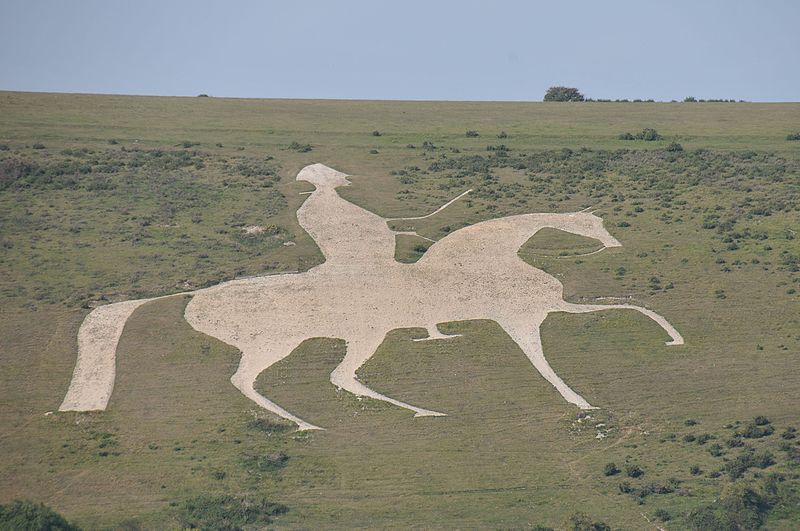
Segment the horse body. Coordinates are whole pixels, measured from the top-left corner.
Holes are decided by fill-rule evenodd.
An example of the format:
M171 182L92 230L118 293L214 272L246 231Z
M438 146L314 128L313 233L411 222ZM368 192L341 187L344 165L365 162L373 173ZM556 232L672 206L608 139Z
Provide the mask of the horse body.
M515 340L539 372L570 402L586 409L592 406L563 382L546 362L541 346L538 328L550 311L581 312L623 307L639 310L658 322L672 336L673 344L681 344L683 339L664 319L648 310L630 305L604 306L567 304L563 299L563 287L557 279L525 263L516 255L519 248L540 228L551 227L599 239L607 248L621 245L603 228L601 219L589 213L551 214L528 214L485 221L455 231L433 245L416 264L401 264L394 260L395 233L389 229L386 220L341 198L334 188L349 184L344 174L318 164L303 168L296 179L309 181L317 187L297 212L299 222L318 244L327 261L306 272L235 280L194 292L184 314L189 324L197 330L234 346L242 352L241 362L231 381L244 394L263 407L298 424L302 430L316 428L255 391L253 384L260 373L292 352L304 340L316 337L343 338L347 343L347 355L331 375L331 383L355 394L383 400L412 411L419 417L442 414L401 402L372 390L357 379L356 371L373 355L389 331L400 328L426 328L430 339L447 339L437 328L438 323L479 319L494 319ZM116 343L109 346L112 358ZM80 351L76 377L81 364Z

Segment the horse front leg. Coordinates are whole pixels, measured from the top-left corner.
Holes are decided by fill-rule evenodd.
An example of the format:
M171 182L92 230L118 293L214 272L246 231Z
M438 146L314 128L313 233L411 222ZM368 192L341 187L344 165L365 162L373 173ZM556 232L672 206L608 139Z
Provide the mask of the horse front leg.
M585 304L574 304L565 302L559 310L571 313L582 313L618 309L630 309L635 310L645 315L661 326L664 331L670 336L671 341L664 343L668 346L683 345L684 340L680 333L664 317L653 311L642 307L630 304L617 304L607 305Z
M297 424L299 430L321 430L325 429L305 421L291 413L276 403L268 399L256 391L254 387L255 382L260 373L290 354L300 343L293 346L288 344L270 346L267 353L244 350L238 369L231 378L231 383L246 396L261 407L285 419Z
M588 403L584 398L569 387L555 372L549 364L544 355L540 334L540 326L545 318L534 320L530 318L520 320L502 320L498 322L501 326L522 350L531 363L538 371L561 395L567 401L585 410L596 408Z
M392 398L372 390L357 379L356 372L366 361L374 355L377 349L383 341L383 337L374 336L353 340L347 340L347 353L342 361L331 374L330 379L332 384L357 396L364 396L389 403L414 412L414 417L433 416L446 416L445 414L421 408Z

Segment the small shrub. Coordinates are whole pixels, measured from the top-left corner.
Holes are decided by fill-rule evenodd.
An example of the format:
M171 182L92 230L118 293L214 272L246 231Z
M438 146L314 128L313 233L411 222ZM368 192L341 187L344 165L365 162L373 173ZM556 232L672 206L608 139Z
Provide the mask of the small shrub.
M633 464L627 464L625 467L625 471L627 476L632 478L636 478L640 477L644 475L644 471L637 465Z
M702 468L701 470L700 466L695 464L690 467L690 474L693 475L699 475L703 473Z
M683 441L689 443L693 442L696 440L696 436L693 434L688 434L683 437Z
M697 441L698 444L702 445L711 440L715 438L712 434L705 433L698 436Z
M657 509L654 513L655 518L664 522L671 520L671 514L666 510L662 508L661 509Z
M611 531L611 527L603 522L597 521L593 521L589 516L582 512L578 512L570 516L565 527L570 531Z
M379 151L376 149L372 149L368 152L371 154L379 154Z
M697 421L693 419L687 419L684 423L685 426L693 426L697 424Z
M726 446L729 448L743 447L744 446L744 442L738 437L740 436L734 436L726 441Z
M284 433L294 429L294 425L287 422L274 421L264 418L256 418L248 421L247 426L250 429L259 431L270 434L275 433Z
M771 435L774 433L774 428L770 425L759 425L754 422L749 423L740 434L746 438L756 439Z
M745 451L729 462L725 463L725 470L733 480L741 477L749 468L754 467L763 469L775 464L775 460L773 454L768 451L755 452L751 451Z
M218 480L222 480L226 477L226 473L225 471L221 471L217 470L219 471L214 471L212 474L213 479Z
M380 131L376 130L375 129L372 133L371 132L372 136L378 137L382 136L382 133Z
M414 252L421 254L425 253L427 251L428 247L423 244L418 244L413 247Z
M786 140L789 141L800 141L800 132L794 132L796 133L791 133L787 135Z
M619 134L617 138L620 140L635 140L635 136L628 132L623 133Z
M620 471L615 464L616 463L610 462L605 465L604 470L604 475L607 476L612 476L618 474Z
M509 137L505 131L501 131L497 136L498 139L504 139Z
M309 144L303 144L293 141L288 147L288 149L294 151L302 153L308 152L312 151L313 147Z
M684 150L683 146L679 143L675 142L671 142L666 148L666 151L671 152L680 152L684 151Z
M648 141L654 141L661 140L662 138L655 129L649 128L645 128L642 132L637 135L637 139Z
M469 138L479 137L480 136L478 132L474 130L467 130L465 135Z
M762 416L760 415L755 417L753 423L759 426L764 426L770 424L769 420L766 416Z
M723 453L723 448L720 444L716 443L710 447L708 451L712 456L716 457L720 457L724 452Z
M202 93L200 94L198 94L197 97L202 98L207 98L209 97L208 94Z
M795 439L796 435L797 429L793 427L787 427L781 435L781 436L784 440L788 440Z
M39 150L46 149L46 147L44 144L40 143L35 143L32 145L32 149Z
M117 145L119 142L115 139L109 139L108 142L108 144L113 145Z

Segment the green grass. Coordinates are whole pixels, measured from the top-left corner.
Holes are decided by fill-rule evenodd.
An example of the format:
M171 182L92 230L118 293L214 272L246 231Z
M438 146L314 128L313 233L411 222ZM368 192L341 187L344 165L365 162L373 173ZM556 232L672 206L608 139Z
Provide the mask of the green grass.
M519 251L520 255L529 262L536 256L549 257L565 257L593 253L603 248L601 243L593 239L551 228L544 228L536 233Z
M780 436L788 426L798 426L799 289L800 151L785 136L796 128L800 104L592 104L279 101L0 93L0 165L21 160L41 170L0 187L0 505L22 497L44 503L91 530L124 524L156 529L179 525L197 505L209 519L233 499L286 505L288 513L270 515L276 527L561 527L577 509L620 529L643 529L659 509L671 514L670 530L688 527L687 515L732 489L725 466L745 450L724 444L757 415L767 415L776 433L744 443L774 453L776 465L748 470L740 481L753 486L778 472L782 502L768 515L767 528L792 529L798 521L798 445ZM443 330L463 337L416 344L421 330L395 330L358 375L377 391L449 416L417 419L397 408L337 391L327 378L345 353L343 343L334 339L312 339L258 377L258 389L299 416L328 430L296 434L246 400L228 381L239 360L235 349L196 332L183 321L184 296L158 300L136 310L119 345L117 383L107 413L44 415L58 408L75 362L77 330L89 307L110 300L175 293L242 275L307 269L323 259L294 216L309 185L293 181L299 167L317 161L354 175L341 195L388 218L426 214L470 187L473 192L435 217L392 225L436 240L467 224L508 214L594 208L623 247L585 256L597 243L553 230L542 230L521 249L521 258L559 278L569 301L612 302L611 296L644 305L666 316L687 339L684 347L664 347L665 333L647 318L633 311L549 315L542 328L545 353L558 374L599 409L583 419L540 377L514 343L493 322L448 323ZM400 235L396 258L414 262L423 239ZM603 474L608 462L639 465L645 474L637 479ZM656 128L663 142L617 141L619 132ZM672 492L644 496L649 484L669 485L678 480ZM252 224L267 230L251 237L242 230ZM664 151L673 140L682 143L685 152ZM503 156L486 146L506 144ZM294 141L312 151L288 149ZM634 494L619 492L624 480Z

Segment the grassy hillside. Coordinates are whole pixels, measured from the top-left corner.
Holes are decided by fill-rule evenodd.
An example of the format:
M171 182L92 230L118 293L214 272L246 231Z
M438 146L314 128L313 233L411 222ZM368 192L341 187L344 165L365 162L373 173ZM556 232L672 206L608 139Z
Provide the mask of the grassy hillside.
M86 528L160 528L193 524L215 527L214 508L229 503L265 511L261 524L299 528L405 527L562 528L577 511L621 529L711 527L731 515L773 529L793 529L800 518L800 449L791 427L800 427L800 359L800 143L785 138L800 127L800 104L589 104L288 101L0 93L0 453L0 505L21 498L44 502ZM453 340L415 343L419 330L395 330L359 377L389 396L448 413L446 418L413 418L404 410L337 391L326 377L344 354L344 344L334 339L312 339L258 377L260 391L326 431L301 434L259 410L227 382L239 361L236 350L192 330L183 320L184 295L156 301L135 311L119 343L117 384L107 413L56 413L75 363L77 329L91 307L111 301L186 291L243 275L305 270L323 260L294 215L310 185L293 181L299 168L319 161L352 175L353 185L339 191L347 199L387 217L424 215L469 187L473 193L434 217L396 225L434 240L475 221L516 213L571 211L593 206L623 247L594 254L596 241L544 230L520 249L521 258L561 279L568 301L629 300L665 315L687 339L685 347L664 347L664 332L641 314L628 311L549 316L542 329L545 353L560 377L600 409L585 416L561 399L494 322L449 323L444 328L464 335ZM422 238L398 237L397 259L415 262L431 243ZM664 136L660 141L620 140L617 135L650 127ZM260 525L245 515L231 525ZM620 471L606 476L609 462Z

